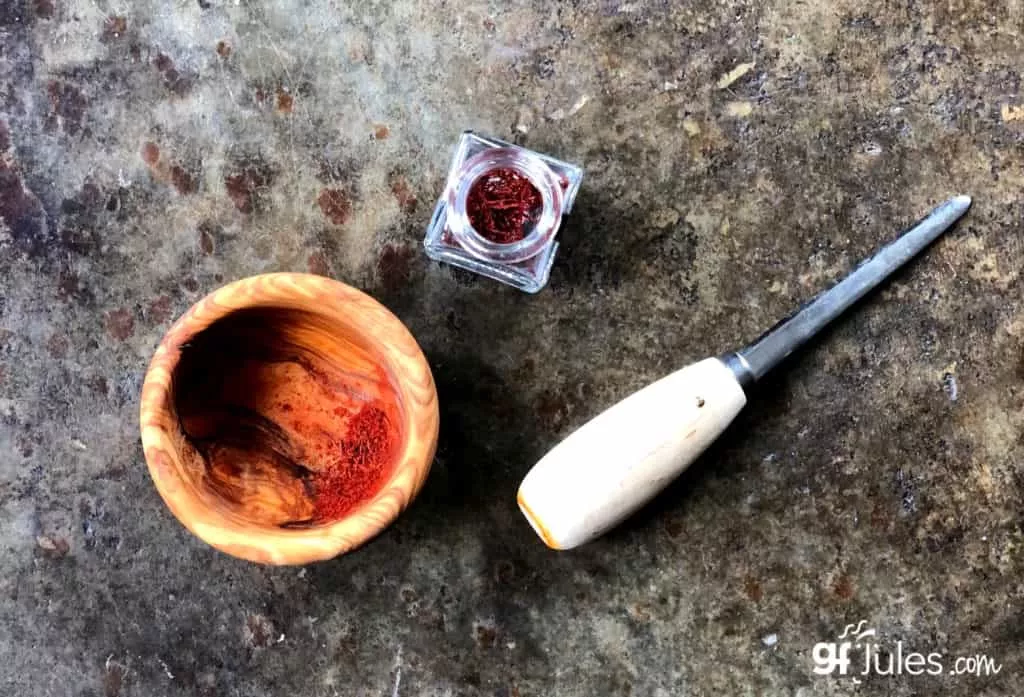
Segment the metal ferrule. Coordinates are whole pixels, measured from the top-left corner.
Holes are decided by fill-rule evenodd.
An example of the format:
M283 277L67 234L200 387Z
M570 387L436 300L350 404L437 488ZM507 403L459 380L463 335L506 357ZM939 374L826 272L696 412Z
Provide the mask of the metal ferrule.
M740 353L732 352L718 357L730 370L745 393L751 387L756 380L756 378L745 358Z

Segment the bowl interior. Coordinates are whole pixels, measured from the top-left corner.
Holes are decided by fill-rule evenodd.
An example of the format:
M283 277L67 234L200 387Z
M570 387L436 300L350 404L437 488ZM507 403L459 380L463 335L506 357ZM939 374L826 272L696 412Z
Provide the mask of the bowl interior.
M183 466L180 471L204 506L241 525L274 530L326 527L365 507L386 486L403 452L408 416L397 382L400 378L384 353L353 319L292 307L260 306L233 310L187 339L172 370L166 406L176 416L175 450Z

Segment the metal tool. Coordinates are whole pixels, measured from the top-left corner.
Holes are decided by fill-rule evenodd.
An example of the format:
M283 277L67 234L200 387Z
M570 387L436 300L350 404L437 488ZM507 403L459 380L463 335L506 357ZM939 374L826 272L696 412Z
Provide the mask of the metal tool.
M691 364L651 384L604 411L549 451L531 470L520 485L517 498L521 510L543 541L552 549L572 549L603 534L640 508L672 481L720 435L746 404L745 390L951 227L971 207L969 196L957 196L945 202L893 242L884 247L836 285L820 295L744 349Z

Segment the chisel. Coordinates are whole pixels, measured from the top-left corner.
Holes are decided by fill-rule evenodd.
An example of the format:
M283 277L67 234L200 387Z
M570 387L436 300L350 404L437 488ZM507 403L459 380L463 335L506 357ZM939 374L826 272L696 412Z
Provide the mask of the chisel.
M517 498L520 509L539 536L550 548L564 550L574 548L604 534L636 511L668 485L720 435L746 404L746 392L763 376L952 226L971 206L971 198L960 195L945 202L894 241L880 249L845 278L741 350L701 360L659 379L594 417L550 450L528 473L519 487Z

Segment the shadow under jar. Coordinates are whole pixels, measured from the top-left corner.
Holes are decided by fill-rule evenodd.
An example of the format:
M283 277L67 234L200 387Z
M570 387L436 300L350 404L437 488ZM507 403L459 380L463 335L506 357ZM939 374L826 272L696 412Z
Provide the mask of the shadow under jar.
M508 284L530 293L536 293L545 286L558 248L557 234L564 218L569 213L582 179L582 169L536 152L495 139L467 132L461 138L451 165L445 190L437 203L424 243L427 254L432 258Z

